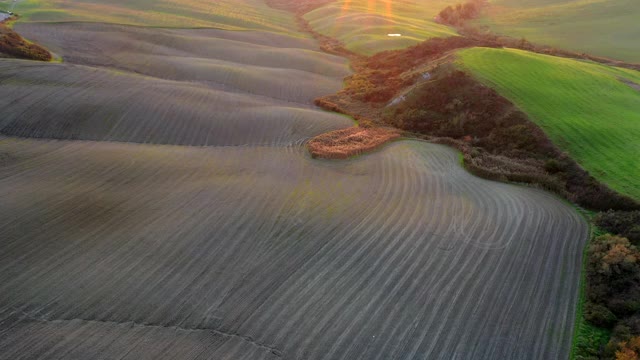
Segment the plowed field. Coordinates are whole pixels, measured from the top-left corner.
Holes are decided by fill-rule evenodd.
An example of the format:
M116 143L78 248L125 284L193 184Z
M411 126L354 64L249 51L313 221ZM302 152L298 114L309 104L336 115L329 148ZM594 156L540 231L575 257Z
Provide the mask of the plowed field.
M0 359L561 359L569 356L583 249L588 233L587 223L567 204L541 190L483 180L470 175L460 166L457 152L444 146L403 139L370 154L343 161L314 160L303 145L312 136L353 125L350 119L312 107L311 98L337 91L348 72L345 60L316 51L318 45L305 38L265 32L144 28L105 24L17 24L19 31L51 48L66 61L60 64L0 59L0 295ZM47 14L33 10L30 20Z

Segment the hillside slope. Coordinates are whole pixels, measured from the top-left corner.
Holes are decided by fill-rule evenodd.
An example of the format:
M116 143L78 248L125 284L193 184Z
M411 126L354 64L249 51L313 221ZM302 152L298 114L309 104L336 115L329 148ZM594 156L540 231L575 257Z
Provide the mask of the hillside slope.
M445 37L455 35L455 31L449 27L436 23L434 19L440 10L448 5L455 4L457 0L439 0L435 1L417 0L404 0L400 1L382 0L339 0L312 11L305 15L305 19L310 23L313 29L323 34L339 39L345 44L346 48L360 54L369 55L382 51L403 48L413 45L432 37ZM388 34L398 34L402 36L388 36Z
M341 162L312 160L303 147L184 147L78 141L42 141L0 138L0 154L8 154L0 173L0 239L4 240L0 261L0 359L43 359L134 358L175 359L178 348L182 359L300 359L319 360L449 358L455 353L466 359L560 359L568 357L583 246L588 229L583 219L568 205L544 191L479 179L460 167L457 152L444 146L415 141L398 141L373 154Z
M63 139L74 139L201 146L278 144L287 145L324 132L350 126L353 122L348 118L316 109L311 104L313 98L338 90L349 71L345 59L320 52L312 40L277 33L250 31L228 31L213 29L163 29L96 23L20 23L15 26L20 32L52 49L66 60L61 64L35 64L8 60L0 64L4 76L0 90L0 105L10 109L0 121L0 133L14 136Z
M586 222L570 205L546 191L476 178L460 166L460 154L450 148L421 141L397 141L369 155L338 161L312 159L304 144L312 136L353 125L351 119L313 107L310 98L339 90L348 71L346 60L318 52L318 44L296 31L292 16L267 9L261 0L21 1L28 22L16 27L50 47L65 60L62 64L0 59L0 218L0 359L209 359L404 360L423 359L555 359L569 356L583 250L589 232ZM420 17L418 3L382 1L377 4L406 6L403 17ZM247 31L211 29L166 29L178 26L208 26Z
M268 7L262 0L188 0L184 1L172 0L162 1L148 0L116 1L82 0L73 1L57 0L31 0L16 2L13 11L21 15L21 21L32 22L96 22L161 27L200 28L205 27L232 30L258 30L283 32L300 36L304 36L296 31L296 27L291 14ZM0 4L1 9L9 5Z
M637 84L640 84L640 73L633 71L568 59L530 53L525 51L481 48L474 48L459 52L462 65L524 110L549 136L559 147L565 150L595 177L622 193L640 200L640 164L638 160L640 153L640 112L640 91Z
M516 37L523 37L535 43L544 44L575 51L585 52L595 55L633 62L640 63L640 49L637 42L640 37L640 26L638 26L638 17L640 13L640 0L524 0L492 0L488 15L476 23L489 26L492 31Z

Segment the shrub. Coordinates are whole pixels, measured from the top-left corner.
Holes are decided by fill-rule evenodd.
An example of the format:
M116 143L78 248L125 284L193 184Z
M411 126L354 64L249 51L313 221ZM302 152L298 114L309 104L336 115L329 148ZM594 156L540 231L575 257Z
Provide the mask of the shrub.
M624 339L630 335L640 335L640 253L636 247L630 243L628 239L615 235L607 234L596 238L588 248L587 275L587 287L586 291L588 302L585 306L585 319L596 326L611 328L615 325L614 336Z
M462 26L467 21L475 18L479 15L483 2L479 0L473 0L466 3L460 3L453 6L448 6L439 13L437 17L437 20L442 23L454 26Z
M616 360L635 360L640 359L640 336L635 336L630 339L619 344L619 349L616 353Z
M634 273L638 269L638 260L640 256L635 246L631 245L628 239L610 234L606 234L596 238L589 248L590 256L590 264L594 273L608 277L614 274Z
M611 210L599 213L594 219L595 224L608 232L628 238L633 244L640 244L640 211L616 211Z
M574 195L572 199L582 206L592 209L602 211L612 210L630 211L640 209L640 204L636 201L627 196L621 195L599 182L591 176L576 163L572 161L567 163L566 169L567 183L567 190Z
M551 174L555 174L561 171L562 171L562 166L560 162L555 159L550 159L545 162L544 167L545 171L546 171Z
M606 307L602 305L586 302L584 309L584 315L586 320L595 325L600 327L609 328L615 324L617 320L616 316Z
M14 31L3 24L0 24L0 53L2 53L18 58L43 61L49 61L52 59L52 55L44 48L36 44L30 43L24 39Z

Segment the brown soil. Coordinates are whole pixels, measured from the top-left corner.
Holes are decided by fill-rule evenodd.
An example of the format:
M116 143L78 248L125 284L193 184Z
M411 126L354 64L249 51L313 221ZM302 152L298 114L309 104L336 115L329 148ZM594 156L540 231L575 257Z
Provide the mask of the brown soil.
M355 127L334 131L320 135L310 140L307 145L310 152L314 158L337 159L344 159L370 151L388 142L401 136L401 132L397 129L380 127L371 128Z

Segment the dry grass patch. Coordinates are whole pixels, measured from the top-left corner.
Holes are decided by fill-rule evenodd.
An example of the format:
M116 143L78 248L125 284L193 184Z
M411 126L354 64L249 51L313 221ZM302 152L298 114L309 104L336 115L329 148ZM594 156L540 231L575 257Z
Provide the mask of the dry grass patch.
M296 14L304 14L319 7L326 5L332 2L331 0L266 0L267 5L273 8L278 9L290 11Z
M314 158L338 159L343 159L370 151L382 145L391 140L399 138L401 134L399 130L390 128L370 128L354 127L330 132L318 136L310 140L307 147Z

